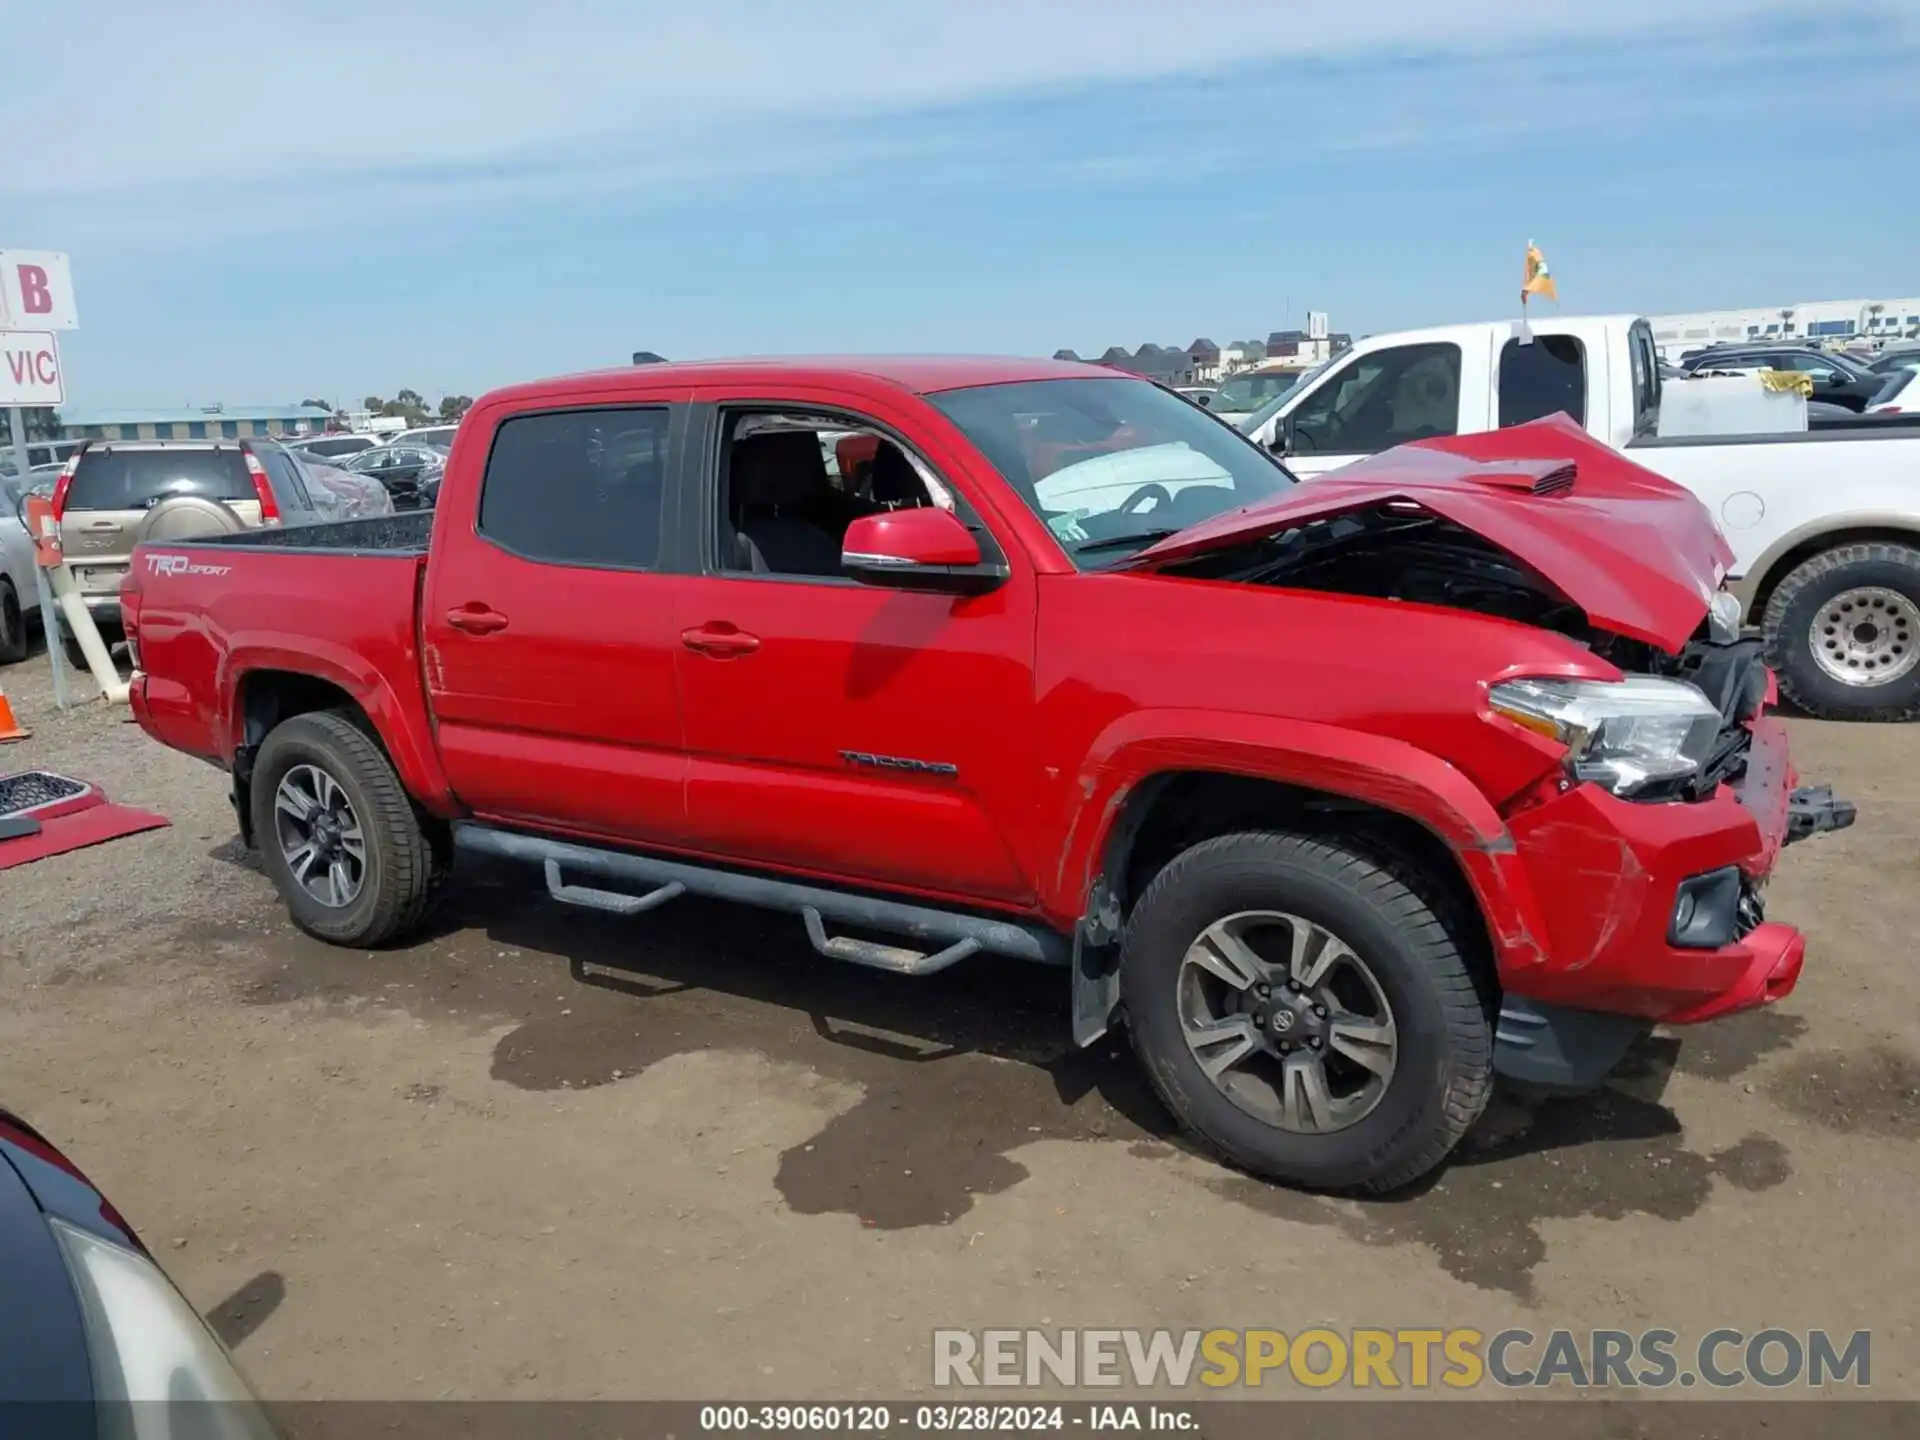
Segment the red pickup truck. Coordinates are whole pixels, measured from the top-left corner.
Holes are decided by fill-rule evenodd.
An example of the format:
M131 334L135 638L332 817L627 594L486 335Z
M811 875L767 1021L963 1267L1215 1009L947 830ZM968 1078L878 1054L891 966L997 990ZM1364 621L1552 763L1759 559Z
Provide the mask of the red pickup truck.
M155 739L230 770L238 819L301 928L340 945L373 946L407 934L462 848L529 863L558 902L632 916L691 892L796 912L823 955L920 975L986 952L1062 967L1079 1044L1119 1021L1178 1120L1241 1167L1299 1186L1394 1188L1438 1164L1485 1105L1495 1072L1565 1087L1594 1084L1651 1024L1703 1021L1787 994L1802 968L1801 934L1761 915L1762 885L1785 842L1853 819L1827 790L1795 790L1771 678L1721 590L1728 549L1697 500L1559 421L1406 447L1303 486L1269 453L1165 388L1099 368L1013 360L895 359L671 364L524 385L485 396L461 425L434 513L142 546L122 594L137 719Z

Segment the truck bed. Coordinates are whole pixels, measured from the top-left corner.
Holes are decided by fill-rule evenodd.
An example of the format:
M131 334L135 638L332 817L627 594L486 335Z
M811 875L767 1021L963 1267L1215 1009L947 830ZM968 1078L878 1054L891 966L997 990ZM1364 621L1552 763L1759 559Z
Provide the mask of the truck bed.
M231 712L240 697L231 677L265 671L291 672L332 684L392 735L417 736L429 734L417 636L417 599L432 520L431 511L307 526L277 527L180 542L151 542L137 546L122 592L122 616L138 646L142 674L135 680L133 702L152 734L177 748L227 766L245 734L241 716Z
M1920 440L1920 414L1894 414L1883 416L1859 417L1848 420L1813 420L1806 431L1783 431L1743 434L1668 436L1638 436L1628 443L1628 450L1638 450L1734 446L1825 444L1831 442L1867 442L1897 440Z
M206 545L228 548L283 549L342 555L401 554L424 555L431 532L433 513L430 509L392 515L303 526L261 528L199 540L162 544L157 548L168 549Z

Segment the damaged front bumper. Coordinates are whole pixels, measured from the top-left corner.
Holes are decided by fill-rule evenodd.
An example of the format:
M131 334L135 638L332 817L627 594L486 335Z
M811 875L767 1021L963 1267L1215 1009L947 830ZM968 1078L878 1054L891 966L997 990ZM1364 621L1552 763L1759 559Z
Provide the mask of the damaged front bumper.
M1857 808L1853 803L1835 796L1828 785L1799 787L1791 792L1788 809L1788 825L1783 844L1791 844L1824 833L1846 829L1853 825L1857 816Z
M1771 717L1755 720L1743 774L1698 803L1636 804L1581 785L1510 820L1517 850L1502 867L1523 876L1532 944L1502 954L1503 1007L1496 1032L1495 1068L1509 1077L1559 1087L1590 1087L1612 1069L1635 1039L1657 1024L1695 1024L1769 1003L1792 992L1804 964L1805 940L1795 927L1764 919L1763 888L1783 846L1852 825L1857 810L1825 786L1795 787L1783 724Z

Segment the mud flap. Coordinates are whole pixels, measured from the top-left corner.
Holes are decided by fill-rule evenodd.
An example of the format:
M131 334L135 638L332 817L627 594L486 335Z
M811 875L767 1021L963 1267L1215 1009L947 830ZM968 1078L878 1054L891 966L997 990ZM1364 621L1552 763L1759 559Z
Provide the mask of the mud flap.
M1117 945L1092 943L1088 937L1088 925L1083 921L1075 926L1072 955L1072 1039L1078 1048L1090 1046L1107 1033L1119 1004L1120 991L1119 952Z

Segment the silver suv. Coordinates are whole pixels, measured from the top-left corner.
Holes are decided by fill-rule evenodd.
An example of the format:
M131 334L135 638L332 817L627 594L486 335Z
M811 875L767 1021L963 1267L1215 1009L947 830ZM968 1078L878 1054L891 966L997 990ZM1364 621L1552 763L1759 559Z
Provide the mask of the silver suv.
M52 497L64 554L91 615L103 629L119 629L119 591L135 545L144 541L184 540L276 524L305 524L329 518L326 501L315 502L299 465L279 444L264 440L90 442L68 461Z

